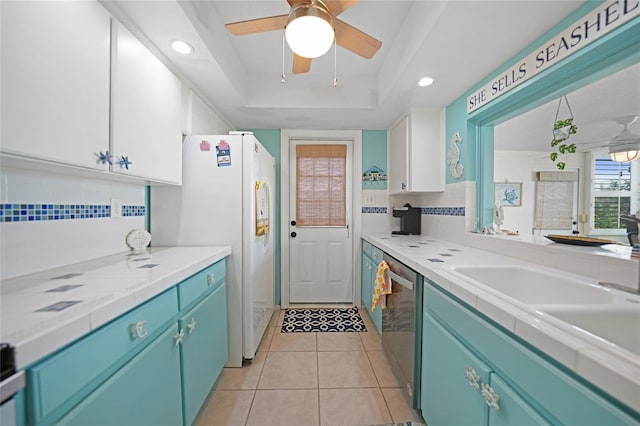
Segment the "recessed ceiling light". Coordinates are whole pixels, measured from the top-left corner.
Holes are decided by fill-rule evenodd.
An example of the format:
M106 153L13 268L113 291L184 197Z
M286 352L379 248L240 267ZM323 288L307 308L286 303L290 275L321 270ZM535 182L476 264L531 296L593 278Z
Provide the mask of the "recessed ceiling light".
M189 44L183 41L179 40L176 40L171 43L171 48L178 53L185 55L191 54L194 50L194 48Z
M418 85L421 87L425 87L431 85L434 81L434 79L430 77L423 77L419 80Z

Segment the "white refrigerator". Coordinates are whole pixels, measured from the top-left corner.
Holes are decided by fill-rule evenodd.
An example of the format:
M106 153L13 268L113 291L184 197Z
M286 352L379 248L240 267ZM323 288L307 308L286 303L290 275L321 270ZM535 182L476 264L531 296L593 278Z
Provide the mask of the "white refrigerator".
M232 254L227 258L226 283L227 287L229 352L228 367L241 367L243 359L253 359L259 343L267 328L274 309L275 217L275 160L251 132L232 132L228 135L188 135L183 144L183 174L181 187L152 187L150 199L152 246L187 246L232 245Z

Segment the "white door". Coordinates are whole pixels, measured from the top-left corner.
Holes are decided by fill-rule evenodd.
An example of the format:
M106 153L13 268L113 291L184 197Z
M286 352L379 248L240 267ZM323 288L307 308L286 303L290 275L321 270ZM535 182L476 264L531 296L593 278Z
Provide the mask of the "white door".
M294 303L351 303L353 299L352 278L352 237L350 208L352 197L352 141L291 141L289 157L290 194L289 207L289 273L290 277L289 302Z

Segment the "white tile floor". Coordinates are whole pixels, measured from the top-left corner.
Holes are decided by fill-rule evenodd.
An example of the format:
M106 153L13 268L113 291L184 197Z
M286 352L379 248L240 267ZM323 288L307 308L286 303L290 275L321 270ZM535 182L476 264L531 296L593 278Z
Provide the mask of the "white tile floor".
M198 426L270 425L329 426L341 426L370 425L421 420L412 412L402 396L399 386L387 365L379 336L366 312L361 310L368 332L326 333L281 333L280 329L284 316L284 310L276 312L262 341L255 359L251 364L241 368L225 368L196 422Z

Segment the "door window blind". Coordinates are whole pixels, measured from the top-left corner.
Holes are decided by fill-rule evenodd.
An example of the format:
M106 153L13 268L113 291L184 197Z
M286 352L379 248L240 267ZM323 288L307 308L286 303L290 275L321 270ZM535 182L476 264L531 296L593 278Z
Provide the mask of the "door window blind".
M338 144L304 145L296 145L296 216L297 226L346 226L346 166L347 146Z

